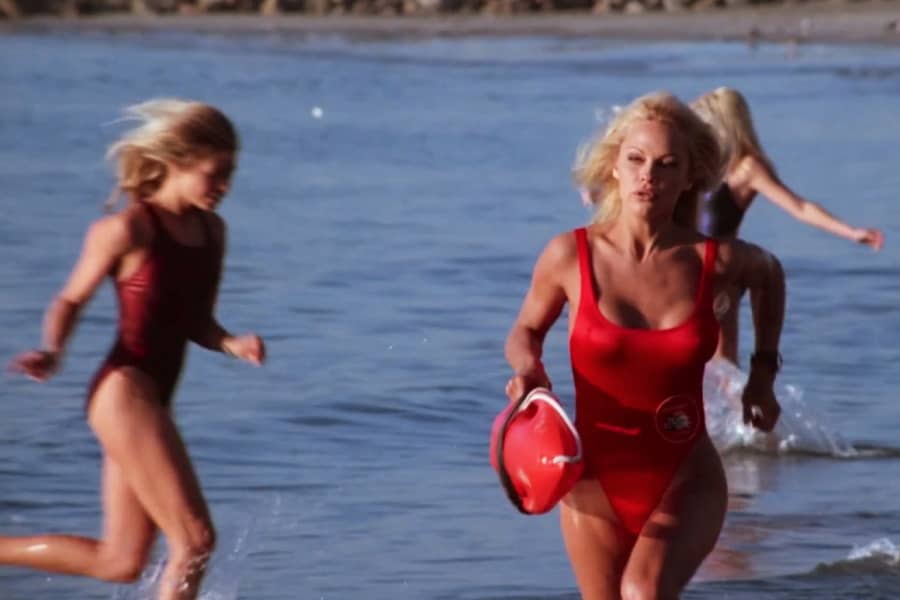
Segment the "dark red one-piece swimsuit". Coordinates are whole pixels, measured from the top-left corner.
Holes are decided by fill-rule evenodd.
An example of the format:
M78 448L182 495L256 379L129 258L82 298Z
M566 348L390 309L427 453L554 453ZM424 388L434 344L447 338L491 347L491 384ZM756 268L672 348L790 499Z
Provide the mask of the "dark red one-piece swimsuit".
M206 326L210 320L221 271L220 254L208 225L205 230L205 244L197 246L185 245L172 238L149 203L142 203L153 225L154 237L146 259L133 275L115 283L119 307L118 331L114 345L90 384L87 397L88 403L103 379L118 368L133 367L148 375L156 383L159 402L169 408L182 367L187 343L200 328Z
M601 312L595 288L590 250L585 229L576 232L581 286L579 306L569 343L576 397L576 427L583 441L587 475L598 479L622 525L633 534L638 535L666 491L676 471L705 430L702 384L705 365L715 352L719 329L713 310L712 282L718 243L706 241L704 260L693 311L686 321L675 327L658 330L627 328L609 321Z

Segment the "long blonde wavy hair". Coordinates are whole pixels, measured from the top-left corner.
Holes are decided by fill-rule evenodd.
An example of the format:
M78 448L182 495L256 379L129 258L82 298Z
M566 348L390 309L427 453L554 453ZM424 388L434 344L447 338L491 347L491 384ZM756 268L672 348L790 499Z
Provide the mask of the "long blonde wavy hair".
M751 156L762 162L774 173L775 169L771 161L762 148L755 130L749 106L743 95L737 90L726 87L720 87L696 99L691 105L700 117L711 126L718 136L723 155L724 168L726 173L732 172L746 156Z
M720 176L721 156L716 136L709 126L688 106L668 92L654 92L638 98L625 108L618 112L600 137L580 148L573 171L575 181L584 189L589 190L589 199L595 208L593 223L607 222L617 217L621 210L622 201L613 172L621 145L630 126L637 121L657 121L669 124L681 133L685 141L689 164L689 179L693 184L679 199L675 209L674 222L686 227L695 227L700 193L712 185Z
M175 99L155 99L128 107L125 111L125 119L139 121L139 125L126 133L109 147L106 157L116 164L117 183L105 206L110 211L123 193L133 202L151 195L158 189L165 179L169 165L189 166L195 161L216 153L224 152L237 153L239 146L238 134L231 121L217 108L200 102Z

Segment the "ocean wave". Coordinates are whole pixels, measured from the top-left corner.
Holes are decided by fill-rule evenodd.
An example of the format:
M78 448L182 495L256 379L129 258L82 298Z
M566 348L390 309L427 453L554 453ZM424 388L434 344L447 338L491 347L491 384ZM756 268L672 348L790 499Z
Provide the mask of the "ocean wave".
M855 546L845 559L830 563L819 564L814 570L812 574L844 575L900 575L900 549L889 538L879 538L863 546Z

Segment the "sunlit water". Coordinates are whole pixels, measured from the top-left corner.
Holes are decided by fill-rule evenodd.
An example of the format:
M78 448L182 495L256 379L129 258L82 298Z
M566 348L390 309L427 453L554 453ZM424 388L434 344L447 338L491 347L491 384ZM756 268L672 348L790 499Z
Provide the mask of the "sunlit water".
M711 365L706 385L710 429L727 465L732 507L718 548L691 585L686 598L900 598L900 464L896 443L900 348L900 266L896 99L900 93L900 56L891 49L805 46L790 60L782 47L717 44L620 45L596 40L484 39L367 43L324 37L158 34L7 35L0 38L0 267L0 356L7 357L38 342L41 314L74 260L85 227L98 213L112 183L102 152L120 130L118 108L156 95L195 97L215 103L232 115L243 135L243 152L233 192L221 210L230 223L230 249L219 307L221 319L236 331L256 329L269 341L271 362L259 371L195 349L178 394L177 413L217 522L220 542L203 595L205 599L573 599L578 596L553 516L524 518L510 507L486 461L487 434L508 377L501 349L539 250L554 233L582 225L587 217L568 175L575 149L615 107L649 90L665 88L689 99L716 85L736 85L749 96L762 138L786 182L855 224L881 226L887 233L887 248L878 255L798 223L762 200L748 214L744 235L777 253L788 271L789 303L782 348L786 364L777 388L786 412L775 434L763 437L742 427L737 406L744 374L722 364ZM85 313L60 376L44 386L6 376L0 389L0 533L99 532L98 451L82 417L83 389L114 334L114 303L107 285ZM141 583L126 587L0 567L2 599L145 599L155 584L164 547L159 547ZM564 331L557 327L548 338L546 361L557 390L572 408ZM745 314L743 356L752 345Z

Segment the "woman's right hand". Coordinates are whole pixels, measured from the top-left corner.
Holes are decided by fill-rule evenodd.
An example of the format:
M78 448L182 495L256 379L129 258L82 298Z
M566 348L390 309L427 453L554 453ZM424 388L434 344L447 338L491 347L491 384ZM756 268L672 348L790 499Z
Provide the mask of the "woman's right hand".
M552 389L552 385L541 363L538 363L534 368L524 371L516 373L508 380L505 391L508 399L512 402L517 400L532 390L538 387L543 387L548 389Z
M757 377L755 370L751 366L751 372L742 394L743 422L765 432L771 432L774 428L782 411L774 392L774 374L768 373Z
M266 350L265 345L261 337L252 333L235 336L229 336L224 339L222 343L222 348L225 353L237 358L258 366L262 365L266 357Z
M23 353L14 358L9 367L10 371L21 373L33 380L41 382L45 381L51 377L57 370L60 364L59 353L51 351L41 350L32 350Z
M873 250L878 251L882 248L884 238L883 234L880 230L873 228L860 228L856 230L855 241L858 243L870 246Z

